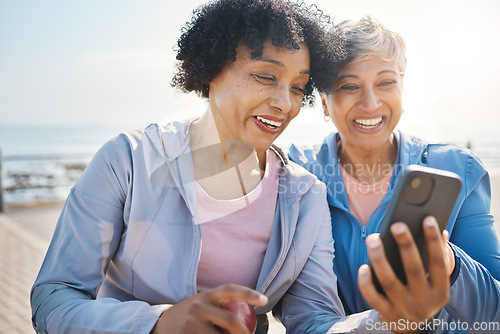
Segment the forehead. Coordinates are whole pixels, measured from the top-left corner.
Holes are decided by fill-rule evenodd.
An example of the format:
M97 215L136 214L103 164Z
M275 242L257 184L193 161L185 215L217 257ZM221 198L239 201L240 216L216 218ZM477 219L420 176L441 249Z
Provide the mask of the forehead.
M337 78L341 79L346 76L358 76L358 77L370 74L371 75L377 75L385 73L390 73L399 74L400 72L399 67L395 60L390 61L386 61L378 58L372 59L366 59L355 62L348 65L342 68L339 72Z
M296 50L291 50L287 48L274 46L269 39L268 41L264 42L261 56L254 59L252 59L250 50L245 44L241 44L236 48L237 56L237 60L241 61L267 63L273 64L279 67L286 68L291 66L298 67L302 67L301 71L309 71L310 63L310 56L308 48L305 44L300 44L300 49Z

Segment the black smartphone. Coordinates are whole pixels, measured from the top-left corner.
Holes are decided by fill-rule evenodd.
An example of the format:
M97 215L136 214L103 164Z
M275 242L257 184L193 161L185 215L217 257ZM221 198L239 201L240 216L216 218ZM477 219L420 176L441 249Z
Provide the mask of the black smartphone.
M390 226L396 222L403 222L407 224L416 243L426 271L428 271L428 259L422 225L423 219L427 216L435 216L441 231L446 228L462 187L462 180L457 174L424 166L410 165L405 168L397 184L393 195L389 203L388 209L380 227L380 234L387 258L395 273L402 283L407 284L406 274L402 264L398 246L390 231ZM375 274L372 268L372 275L374 284L379 292L385 294Z

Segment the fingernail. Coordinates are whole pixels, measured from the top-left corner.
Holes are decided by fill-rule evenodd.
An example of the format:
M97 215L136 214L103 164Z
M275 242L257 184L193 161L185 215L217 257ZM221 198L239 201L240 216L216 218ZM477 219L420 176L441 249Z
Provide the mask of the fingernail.
M394 223L391 227L391 232L392 230L393 234L400 235L406 232L406 225L403 223Z
M437 223L434 217L428 217L426 218L425 218L424 222L424 226L427 227L434 227L436 224Z
M268 301L268 297L263 294L260 294L259 297L259 302L264 303L266 303L266 305Z
M374 250L378 249L380 245L380 238L377 234L377 236L374 235L372 236L367 237L366 242L368 248Z
M359 269L358 284L365 284L368 282L369 270L370 270L368 266L366 265L362 265Z

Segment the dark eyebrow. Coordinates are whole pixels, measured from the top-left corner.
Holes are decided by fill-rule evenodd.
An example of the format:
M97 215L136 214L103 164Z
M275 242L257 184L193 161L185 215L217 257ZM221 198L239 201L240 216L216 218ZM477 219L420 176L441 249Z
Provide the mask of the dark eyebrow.
M257 58L256 60L273 64L281 68L285 68L285 65L282 63L276 60L268 58ZM305 70L300 72L302 74L310 75L311 74L310 70Z

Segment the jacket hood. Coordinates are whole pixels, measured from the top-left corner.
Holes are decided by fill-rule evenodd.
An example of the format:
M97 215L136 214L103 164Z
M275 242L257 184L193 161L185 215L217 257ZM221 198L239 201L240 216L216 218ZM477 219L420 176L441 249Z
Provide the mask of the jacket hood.
M145 138L143 141L143 149L147 172L150 179L153 184L166 187L173 186L181 188L185 188L188 184L192 184L195 179L190 147L190 128L192 124L198 118L194 118L181 122L169 122L163 125L156 123L151 124L144 130ZM302 167L290 161L279 147L272 145L270 149L274 151L278 156L283 164L280 174L279 193L287 198L294 197L300 198L304 194L309 191L316 181L317 178Z

